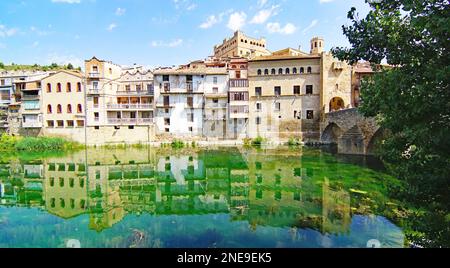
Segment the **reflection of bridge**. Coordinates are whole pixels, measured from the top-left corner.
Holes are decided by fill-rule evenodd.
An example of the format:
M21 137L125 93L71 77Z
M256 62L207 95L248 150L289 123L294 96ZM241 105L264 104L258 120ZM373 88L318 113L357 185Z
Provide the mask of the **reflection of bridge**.
M374 146L383 136L383 131L377 124L374 118L368 118L361 115L356 108L327 113L325 116L325 120L321 124L321 143L338 144L338 153L343 154L369 155L374 153Z

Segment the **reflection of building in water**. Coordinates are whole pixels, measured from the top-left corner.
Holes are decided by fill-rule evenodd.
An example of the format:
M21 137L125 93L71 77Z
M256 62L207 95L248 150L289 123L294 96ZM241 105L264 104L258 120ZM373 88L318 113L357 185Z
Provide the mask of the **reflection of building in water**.
M44 192L45 208L50 213L66 219L77 216L86 212L87 202L87 189L86 166L85 164L77 164L69 162L62 162L54 163L50 162L45 165L44 186Z
M34 163L16 166L10 165L0 166L1 200L2 204L26 204L34 206L45 206L46 211L63 218L70 218L82 214L89 214L89 228L99 231L110 228L124 218L127 214L176 215L184 215L230 213L231 221L247 221L254 230L258 226L291 227L293 232L299 228L310 228L326 233L342 233L349 229L350 219L350 196L344 190L333 190L327 179L324 183L313 174L321 171L309 167L307 160L299 156L288 156L269 151L262 153L251 151L240 153L237 149L209 150L188 154L169 154L166 150L150 149L146 152L140 151L97 151L87 154L89 159L86 163L84 151L66 158L49 159L41 163Z

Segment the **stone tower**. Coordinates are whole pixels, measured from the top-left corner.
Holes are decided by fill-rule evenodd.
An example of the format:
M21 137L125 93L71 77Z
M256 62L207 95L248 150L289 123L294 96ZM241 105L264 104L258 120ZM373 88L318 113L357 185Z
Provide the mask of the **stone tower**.
M320 54L324 51L324 47L325 43L323 38L321 37L314 37L313 39L312 37L310 44L311 42L311 49L310 53L314 55L316 55Z

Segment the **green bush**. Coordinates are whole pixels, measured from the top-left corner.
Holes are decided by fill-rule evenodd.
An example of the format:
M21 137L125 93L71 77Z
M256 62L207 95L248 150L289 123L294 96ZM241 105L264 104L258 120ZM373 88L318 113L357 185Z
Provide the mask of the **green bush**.
M252 140L251 144L254 146L261 146L265 141L265 139L259 136L258 137Z
M242 141L244 142L244 146L250 146L252 143L252 139L248 138L246 138Z
M9 151L14 150L16 144L19 138L5 134L2 134L0 137L0 151Z
M297 146L301 145L301 141L297 138L295 138L291 137L288 142L288 145L291 146Z
M185 147L185 145L183 141L179 140L175 140L171 143L171 147L175 149L180 149Z
M34 152L57 151L76 150L83 146L74 142L68 141L62 138L50 137L29 137L21 138L4 134L0 138L0 151L11 151Z

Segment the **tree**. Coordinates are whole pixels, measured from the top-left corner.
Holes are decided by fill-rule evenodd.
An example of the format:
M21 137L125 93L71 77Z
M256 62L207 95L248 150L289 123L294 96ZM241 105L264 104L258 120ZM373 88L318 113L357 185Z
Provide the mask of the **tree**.
M0 62L0 69L4 69L5 67L3 63L4 62Z
M376 116L381 126L389 130L391 134L384 141L380 149L380 156L395 175L406 182L407 188L398 194L407 201L426 209L427 213L418 213L408 238L425 246L450 246L450 137L450 100L449 79L450 67L449 46L450 12L448 0L393 0L367 1L372 9L365 18L360 19L354 7L350 10L347 17L351 20L351 25L342 28L352 47L332 49L333 54L340 59L355 63L360 60L368 61L374 64L387 63L393 68L384 68L371 79L363 82L361 90L362 103L360 110L365 116Z
M73 70L74 68L72 64L70 63L68 63L67 68L69 70Z
M58 64L54 63L51 63L50 68L52 69L54 69L58 68Z

